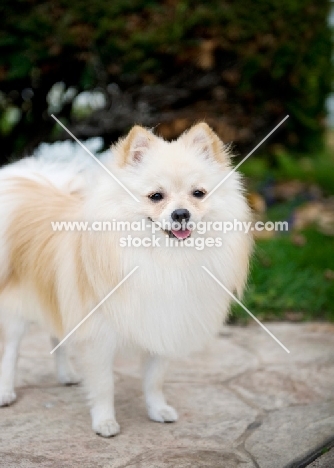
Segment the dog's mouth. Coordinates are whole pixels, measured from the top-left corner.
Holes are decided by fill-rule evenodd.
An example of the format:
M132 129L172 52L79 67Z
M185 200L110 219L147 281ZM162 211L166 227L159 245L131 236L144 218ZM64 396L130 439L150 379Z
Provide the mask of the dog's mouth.
M192 233L192 231L188 229L181 229L177 230L173 229L169 230L161 229L161 231L171 238L175 238L178 240L182 241L190 237ZM155 223L152 218L148 217L149 220L153 223Z
M176 238L179 240L184 240L190 237L191 235L191 231L188 229L182 229L178 230L173 230L169 231L169 236L172 237Z

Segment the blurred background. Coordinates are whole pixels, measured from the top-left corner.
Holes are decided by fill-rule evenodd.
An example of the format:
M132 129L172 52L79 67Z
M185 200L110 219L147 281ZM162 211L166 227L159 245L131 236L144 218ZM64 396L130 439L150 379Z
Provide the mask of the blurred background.
M136 123L149 127L167 139L175 138L196 121L205 119L226 143L232 143L237 163L286 115L291 116L241 168L247 183L248 199L258 220L288 220L288 233L265 231L258 234L250 281L244 302L259 318L298 321L307 319L334 320L334 149L333 44L334 7L328 0L218 0L197 1L179 0L71 0L2 0L0 7L0 105L1 165L31 153L44 141L43 150L74 151L74 143L66 141L69 137L50 116L55 115L79 138L101 152ZM231 320L246 321L245 312L236 308Z

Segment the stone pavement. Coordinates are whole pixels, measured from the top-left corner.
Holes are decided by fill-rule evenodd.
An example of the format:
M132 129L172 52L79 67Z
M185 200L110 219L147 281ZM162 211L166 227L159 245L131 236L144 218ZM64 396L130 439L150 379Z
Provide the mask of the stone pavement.
M197 468L290 468L295 467L334 468L334 454L332 448L334 438L334 325L314 323L302 324L271 324L267 326L292 352L288 355L256 324L245 327L233 326L225 327L220 337L204 352L191 358L172 364L166 387L167 398L178 410L180 419L177 423L165 425L149 421L145 411L138 362L129 356L118 360L116 366L116 410L122 433L113 439L104 439L95 435L91 430L89 414L81 387L61 387L54 377L50 341L45 333L33 327L24 340L19 361L18 386L18 400L12 407L0 408L0 466L6 468L65 468L70 467L93 468Z

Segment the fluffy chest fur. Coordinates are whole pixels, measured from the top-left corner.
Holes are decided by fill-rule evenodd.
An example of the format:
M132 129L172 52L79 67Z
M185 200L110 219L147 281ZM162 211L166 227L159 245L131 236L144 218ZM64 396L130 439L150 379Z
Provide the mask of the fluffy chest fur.
M99 326L105 334L111 330L116 331L120 343L135 344L152 353L175 356L199 349L217 332L229 312L230 297L201 267L206 266L232 293L241 294L246 280L252 242L249 235L242 232L232 232L222 235L220 245L197 249L176 238L174 245L166 244L166 231L158 230L154 234L160 242L158 246L122 246L122 238L129 236L141 239L152 236L149 226L140 232L129 229L125 232L95 232L90 229L52 230L52 222L85 222L91 225L96 221L153 222L171 221L175 212L189 213L189 219L195 222L227 221L232 219L249 220L249 210L243 196L239 177L235 174L208 200L198 201L197 194L207 194L230 169L219 142L201 127L195 135L186 135L186 139L169 144L154 138L145 131L136 131L114 149L114 157L106 161L107 167L135 194L136 202L107 174L100 168L77 173L72 165L47 163L31 159L15 164L2 172L0 194L2 222L0 229L1 247L0 296L9 308L17 310L26 317L42 319L60 339L77 325L133 268L139 266L137 272L112 295L77 333L82 336L95 335ZM209 230L202 235L203 240L220 237L217 233ZM201 237L195 229L190 233L195 241Z

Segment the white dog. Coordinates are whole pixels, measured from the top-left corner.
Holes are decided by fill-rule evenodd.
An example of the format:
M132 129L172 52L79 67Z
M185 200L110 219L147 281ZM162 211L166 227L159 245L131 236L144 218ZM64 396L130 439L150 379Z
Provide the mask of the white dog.
M69 338L76 347L83 366L83 378L90 403L93 430L106 438L119 433L119 426L115 418L113 398L113 355L117 349L130 345L145 351L147 355L144 379L144 390L149 418L161 422L171 422L177 419L177 412L166 403L162 389L167 359L184 355L200 349L217 333L229 311L230 297L204 270L203 265L230 291L241 295L246 281L252 242L250 235L243 232L230 232L225 235L211 229L203 237L212 239L204 249L198 249L188 244L201 236L191 225L200 222L248 221L250 216L239 175L234 171L212 195L207 195L232 170L228 152L215 133L204 123L199 123L175 141L167 142L141 127L135 126L126 137L118 142L104 162L109 171L133 194L136 200L96 163L74 165L78 162L31 157L5 167L0 172L0 321L4 334L4 350L0 383L0 406L9 405L15 400L14 377L19 344L27 322L38 321L48 328L55 344L64 337L134 268L139 267ZM97 230L55 231L51 224L57 221L67 222L73 220L93 223L111 220L144 223L145 230L126 232ZM56 352L59 381L66 384L76 380L62 345ZM151 235L151 229L155 230L156 245L135 247L123 242L130 235L141 240ZM162 222L181 222L178 228L164 229ZM174 241L174 246L166 245L166 238Z

